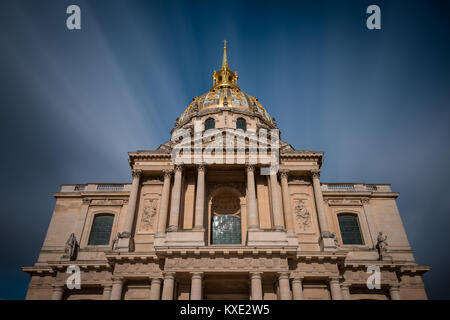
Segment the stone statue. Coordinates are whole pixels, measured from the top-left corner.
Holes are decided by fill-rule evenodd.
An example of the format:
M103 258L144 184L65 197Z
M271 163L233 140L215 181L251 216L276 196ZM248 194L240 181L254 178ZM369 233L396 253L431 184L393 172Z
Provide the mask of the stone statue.
M383 257L387 255L386 254L388 244L386 240L387 240L387 236L385 235L380 231L377 237L377 242L376 247L378 251L379 256L379 260L383 260Z
M77 241L74 233L71 233L71 234L66 242L65 247L65 254L70 261L72 261L76 260L78 249L78 243Z
M125 238L125 236L119 232L118 232L116 236L113 241L112 246L112 250L115 250L117 247L119 240L119 239L124 238Z
M324 231L323 233L322 231L322 238L328 238L333 239L335 247L338 247L338 240L336 234L333 232L328 231Z
M112 249L113 251L116 250L119 242L119 239L128 238L130 238L130 242L132 241L131 237L131 233L127 232L118 232L112 243Z

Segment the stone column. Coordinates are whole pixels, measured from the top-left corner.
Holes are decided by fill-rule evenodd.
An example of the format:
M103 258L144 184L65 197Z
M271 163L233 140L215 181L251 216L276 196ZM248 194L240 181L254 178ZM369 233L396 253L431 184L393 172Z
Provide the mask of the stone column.
M165 237L166 228L167 222L167 218L169 205L170 193L170 188L172 171L170 170L165 170L163 171L164 177L164 182L162 192L161 200L159 217L158 221L157 232L156 237Z
M280 195L278 191L278 181L276 173L274 173L269 175L270 183L271 194L272 206L272 210L274 225L275 230L279 231L283 231L285 230L284 225L283 213L281 204Z
M151 278L151 283L150 296L150 300L158 300L160 299L161 289L161 279L159 278Z
M111 291L110 300L121 300L122 296L123 286L123 282L124 284L123 278L119 277L115 277L117 278L113 278L112 290Z
M341 288L340 287L339 278L337 277L333 277L329 279L329 283L332 300L342 300Z
M195 217L194 230L199 231L204 231L204 214L205 192L205 180L206 166L201 164L197 166L198 175L197 180L196 200L195 213Z
M52 296L51 300L61 300L63 299L64 289L64 285L60 284L56 285L53 285L53 289Z
M192 275L191 282L191 289L190 300L201 300L202 298L202 281L203 273L201 272L192 272L191 275Z
M342 295L343 300L351 300L350 290L349 289L349 284L342 283L344 284L341 285L341 289Z
M173 300L174 291L174 287L175 275L173 272L169 272L164 274L164 279L162 295L162 300Z
M302 282L303 278L298 276L297 276L293 278L292 279L292 286L293 300L303 300L303 293Z
M140 178L142 175L142 170L133 170L132 174L133 176L132 186L129 199L127 211L124 224L123 229L122 231L131 236L132 229L134 221L138 194Z
M261 277L261 273L257 272L253 272L250 274L251 282L251 299L254 300L263 300L262 282Z
M279 283L280 300L292 300L292 298L290 288L289 277L288 273L280 273L278 277Z
M391 300L401 300L400 293L400 289L398 285L393 285L392 287L391 285L389 289Z
M290 196L288 188L288 170L284 170L280 172L280 173L283 200L284 218L285 218L286 230L291 233L295 233L294 224L292 213L291 206Z
M319 171L317 170L312 170L311 174L312 178L314 193L319 222L322 237L324 233L329 232L328 224L324 207L324 204L322 192L319 179Z
M181 190L183 165L175 165L175 171L174 186L172 192L172 199L170 215L169 224L168 232L178 231L179 217L180 210Z
M105 284L103 288L103 297L102 295L103 300L110 300L111 296L112 286L111 284Z
M256 196L255 184L254 173L255 165L246 165L247 178L248 200L248 230L251 231L259 230L259 220Z

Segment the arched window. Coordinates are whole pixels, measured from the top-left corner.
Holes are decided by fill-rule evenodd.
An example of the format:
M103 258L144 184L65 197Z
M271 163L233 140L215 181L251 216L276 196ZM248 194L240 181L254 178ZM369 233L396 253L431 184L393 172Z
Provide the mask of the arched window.
M241 244L241 229L240 206L240 199L233 194L229 192L219 194L212 199L212 204L211 208L212 212L211 229L211 244Z
M342 240L344 245L362 245L363 242L358 221L357 215L349 213L345 213L343 214L339 214L338 217L339 225L341 233Z
M90 234L88 245L109 245L114 218L114 215L110 214L99 214L95 215Z
M246 131L246 120L242 118L238 118L236 121L236 129L243 129L241 130Z
M212 118L208 118L205 122L205 131L210 129L214 129L215 127L215 120Z

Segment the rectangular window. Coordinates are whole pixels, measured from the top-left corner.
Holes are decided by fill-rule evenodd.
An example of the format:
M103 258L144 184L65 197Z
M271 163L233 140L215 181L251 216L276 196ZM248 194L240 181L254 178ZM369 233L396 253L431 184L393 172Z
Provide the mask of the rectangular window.
M90 235L88 245L109 245L114 218L114 215L108 214L100 214L95 216L92 226Z
M341 233L342 240L344 245L362 245L363 243L359 226L357 215L351 214L339 214L338 217L339 225Z

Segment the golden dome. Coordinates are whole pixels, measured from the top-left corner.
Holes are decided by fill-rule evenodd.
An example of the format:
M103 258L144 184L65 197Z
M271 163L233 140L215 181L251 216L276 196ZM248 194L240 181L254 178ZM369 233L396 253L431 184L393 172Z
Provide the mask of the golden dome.
M178 124L182 124L193 116L198 115L211 111L218 111L226 109L235 109L254 116L258 116L271 124L274 124L270 116L259 102L258 99L241 91L237 83L238 76L236 72L233 73L228 66L226 41L224 41L224 50L222 66L218 72L214 71L212 78L213 78L213 85L209 91L199 97L195 97L192 102L184 112L178 121Z

